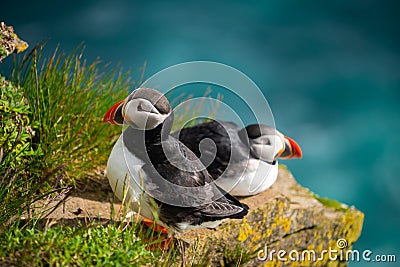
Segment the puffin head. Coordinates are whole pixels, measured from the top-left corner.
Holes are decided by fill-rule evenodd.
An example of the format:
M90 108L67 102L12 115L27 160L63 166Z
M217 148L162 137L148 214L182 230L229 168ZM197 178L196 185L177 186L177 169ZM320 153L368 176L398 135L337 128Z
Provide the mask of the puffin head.
M116 104L109 109L103 118L103 122L107 122L118 125L123 125L124 121L132 127L139 130L149 130L154 129L165 122L167 118L171 117L172 113L172 109L166 97L160 92L156 90L147 88L140 88L135 90L124 100Z
M300 158L302 157L302 152L299 145L292 139L284 135L272 127L265 125L257 124L253 124L246 127L240 131L239 135L241 139L244 143L248 144L251 152L253 156L259 159L267 162L272 163L279 158L283 159Z

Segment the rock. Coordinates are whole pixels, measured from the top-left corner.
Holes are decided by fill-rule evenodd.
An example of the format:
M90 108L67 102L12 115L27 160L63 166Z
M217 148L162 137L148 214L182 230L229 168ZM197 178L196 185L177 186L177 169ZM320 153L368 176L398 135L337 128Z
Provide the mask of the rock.
M229 220L225 222L216 229L205 229L195 230L176 236L184 248L184 258L185 264L193 264L217 266L235 266L239 265L254 266L346 266L346 253L356 241L361 233L364 214L353 207L349 207L332 200L321 198L299 185L285 166L280 166L277 182L268 190L258 195L240 199L250 207L250 213L242 220ZM277 252L282 249L280 256L287 261L280 261ZM300 260L291 261L290 256ZM328 254L331 249L331 258ZM300 259L303 254L304 260ZM258 259L267 258L263 261Z
M11 53L19 53L27 49L28 48L28 44L24 41L22 40L15 34L12 26L7 26L4 22L0 22L0 62Z

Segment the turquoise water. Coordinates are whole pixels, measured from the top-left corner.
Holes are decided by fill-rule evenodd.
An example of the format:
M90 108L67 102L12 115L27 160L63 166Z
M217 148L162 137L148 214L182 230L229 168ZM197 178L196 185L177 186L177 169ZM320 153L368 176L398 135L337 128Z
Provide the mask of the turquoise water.
M56 4L52 1L19 1L17 6L10 3L2 5L1 16L7 24L13 25L20 36L32 45L51 36L50 48L59 43L64 50L70 51L83 40L86 44L86 56L90 59L100 56L106 62L120 63L125 69L135 69L147 61L146 77L168 66L191 60L209 60L224 63L239 69L255 81L267 98L274 114L277 127L300 143L304 153L304 159L286 162L300 183L321 195L354 205L366 214L363 233L355 247L361 250L368 249L377 254L395 254L400 261L400 211L399 177L400 125L400 60L399 4L395 1L372 1L350 0L345 1L248 1L244 3L237 1L199 1L195 2L177 1L70 1L64 4ZM12 60L7 58L1 68L4 73ZM350 266L365 265L362 263L351 263ZM388 265L376 263L372 266Z

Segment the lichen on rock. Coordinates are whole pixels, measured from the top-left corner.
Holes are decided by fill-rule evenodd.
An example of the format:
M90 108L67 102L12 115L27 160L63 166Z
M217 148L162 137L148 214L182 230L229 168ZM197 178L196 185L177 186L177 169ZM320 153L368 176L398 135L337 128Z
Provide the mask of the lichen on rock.
M268 190L257 195L240 199L250 206L250 213L242 220L229 220L225 222L215 230L211 229L205 229L195 230L178 236L186 246L184 259L195 259L195 263L200 265L223 266L239 265L252 266L346 266L345 254L357 240L361 233L363 221L363 213L354 208L343 205L329 205L330 201L318 197L307 189L299 185L286 167L280 165L278 181ZM337 250L337 260L329 259L328 250ZM285 251L282 256L280 261L277 254L279 250ZM339 241L345 242L345 246L338 247ZM301 257L297 260L292 260L297 256ZM203 253L203 257L197 256Z
M12 53L19 53L27 49L28 48L28 44L24 41L19 38L14 32L14 30L12 26L7 26L4 22L0 22L0 63L6 57Z

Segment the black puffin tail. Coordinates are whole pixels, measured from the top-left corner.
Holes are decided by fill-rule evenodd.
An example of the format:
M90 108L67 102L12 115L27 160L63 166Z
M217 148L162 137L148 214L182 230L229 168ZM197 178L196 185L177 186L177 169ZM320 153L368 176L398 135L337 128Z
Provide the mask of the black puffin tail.
M239 219L243 219L248 213L249 208L247 204L243 203L240 203L243 209L243 211L237 214L236 214L230 218Z
M247 204L241 202L235 197L231 195L227 192L221 188L219 186L215 185L221 192L224 196L220 199L216 201L216 203L225 205L229 206L232 211L235 210L235 212L230 212L228 216L225 217L229 218L236 219L241 219L245 217L248 213L249 208Z

